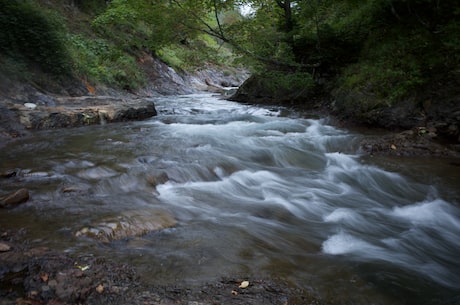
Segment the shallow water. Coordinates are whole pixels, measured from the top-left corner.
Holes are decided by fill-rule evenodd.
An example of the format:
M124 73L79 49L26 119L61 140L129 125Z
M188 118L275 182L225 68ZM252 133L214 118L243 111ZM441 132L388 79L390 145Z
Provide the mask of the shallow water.
M403 158L372 158L359 156L357 144L362 135L331 126L326 119L310 119L301 117L284 109L255 107L219 100L207 94L154 99L159 115L147 121L80 128L37 132L33 139L24 139L4 147L0 153L0 172L20 168L22 177L0 181L1 193L27 186L33 198L21 206L0 210L1 228L25 228L32 244L54 247L67 252L101 254L136 266L144 280L152 282L196 284L225 276L238 276L243 278L274 277L311 291L330 303L349 304L460 304L460 176L458 168L447 160ZM177 226L144 236L105 244L74 237L75 231L107 216L115 216L126 211L147 209L166 211L178 220Z

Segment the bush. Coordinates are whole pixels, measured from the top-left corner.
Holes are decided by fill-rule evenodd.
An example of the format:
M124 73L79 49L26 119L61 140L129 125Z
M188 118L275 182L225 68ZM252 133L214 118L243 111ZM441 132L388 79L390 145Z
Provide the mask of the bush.
M128 90L138 88L145 83L145 77L136 62L135 58L122 51L109 42L103 39L94 39L86 38L81 35L69 35L69 47L75 63L75 70L77 74L86 76L93 82L101 83L112 86Z
M313 88L314 84L314 81L310 73L304 72L300 72L292 73L280 71L270 71L264 73L259 76L261 81L266 89L274 96L282 96L286 94L294 94L297 92Z
M382 29L371 34L364 47L359 61L346 67L340 79L342 88L348 90L360 90L371 93L384 100L390 105L406 97L412 93L420 86L427 82L433 72L439 65L439 48L435 46L436 42L425 29L411 29L395 27L391 29Z
M39 8L31 3L17 0L0 0L1 9L0 14L0 53L18 62L24 62L29 65L39 67L43 72L58 76L71 73L71 61L65 46L65 31L61 18L57 15Z

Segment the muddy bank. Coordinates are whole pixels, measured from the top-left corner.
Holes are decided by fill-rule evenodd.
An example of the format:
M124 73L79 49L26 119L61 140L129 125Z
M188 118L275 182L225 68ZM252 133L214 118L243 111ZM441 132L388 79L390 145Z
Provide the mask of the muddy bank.
M135 268L125 264L118 264L105 257L96 257L91 254L75 256L71 254L65 254L42 247L33 248L21 241L22 232L0 231L0 305L19 304L47 305L72 304L92 304L96 305L113 304L153 305L158 304L208 305L215 304L262 304L266 305L277 304L324 304L321 300L306 291L291 287L286 283L254 277L233 277L218 279L214 282L202 283L191 287L178 281L176 285L163 285L159 284L153 287L146 285L137 274Z

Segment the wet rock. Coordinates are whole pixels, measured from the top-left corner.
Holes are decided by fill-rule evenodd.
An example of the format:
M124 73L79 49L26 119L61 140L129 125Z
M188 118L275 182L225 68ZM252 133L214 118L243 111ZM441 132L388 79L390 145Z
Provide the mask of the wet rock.
M72 127L87 125L104 124L106 123L147 119L157 114L153 101L148 99L130 98L124 98L97 96L86 96L82 97L68 97L56 98L56 106L41 107L34 109L23 107L19 107L17 110L20 122L28 129L46 129Z
M167 174L168 173L162 173L158 175L150 175L146 177L147 183L155 189L158 185L163 184L170 180Z
M75 193L86 193L90 188L90 186L85 184L79 184L77 185L66 186L62 188L61 187L61 192L66 194Z
M11 246L5 243L1 242L0 243L0 252L6 252L11 250Z
M23 188L14 192L4 195L0 197L0 207L4 207L10 205L16 205L25 202L29 199L29 192L27 189Z
M17 175L17 171L15 170L7 170L9 171L0 172L0 178L11 178L16 176Z
M110 242L113 240L119 240L134 237L141 236L154 231L158 231L175 225L176 221L170 214L164 211L151 209L147 210L136 210L123 212L121 215L104 219L92 226L82 228L75 233L76 238L84 236L98 240L102 242Z
M423 127L418 127L413 129L404 131L399 133L392 133L381 136L366 137L359 145L362 153L373 155L413 156L427 156L450 157L460 157L460 153L457 151L432 140L437 136L435 130Z
M24 106L29 109L34 109L38 106L36 104L32 103L24 103Z
M0 304L132 304L122 295L117 296L119 302L113 302L115 291L131 291L136 280L135 270L131 267L112 263L103 258L90 256L74 257L57 252L49 251L43 252L26 249L19 245L7 253L0 252ZM95 288L102 284L105 290L99 293ZM86 266L85 271L80 270L77 266ZM34 256L25 255L28 252L35 252ZM111 291L112 295L107 294L106 290ZM116 287L113 293L111 287ZM6 303L1 301L11 301Z

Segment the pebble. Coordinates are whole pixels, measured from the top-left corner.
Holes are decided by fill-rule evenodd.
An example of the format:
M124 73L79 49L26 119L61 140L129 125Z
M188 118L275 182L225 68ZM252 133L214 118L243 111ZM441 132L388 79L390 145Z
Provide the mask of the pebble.
M8 244L0 242L0 252L6 252L11 250L11 246L8 245Z
M24 103L24 106L27 108L31 109L35 109L37 106L36 104L32 103Z

